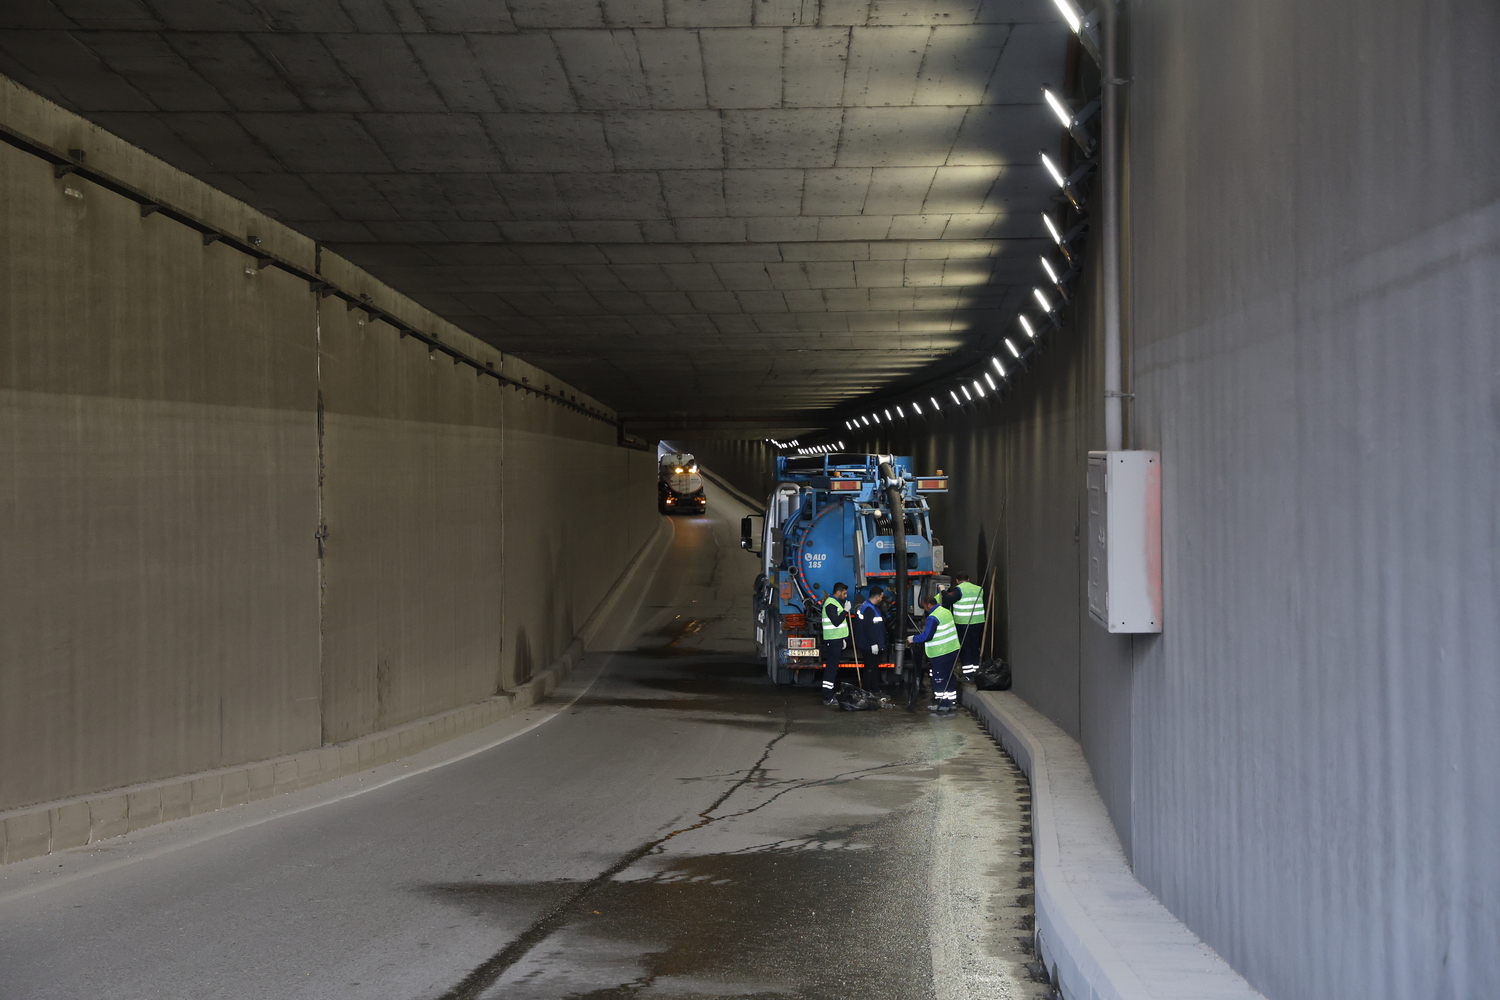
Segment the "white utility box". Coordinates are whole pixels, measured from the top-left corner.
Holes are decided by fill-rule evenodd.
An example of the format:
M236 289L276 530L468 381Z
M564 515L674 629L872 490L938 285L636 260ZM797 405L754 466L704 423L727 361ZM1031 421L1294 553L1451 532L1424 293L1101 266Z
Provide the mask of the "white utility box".
M1087 488L1088 498L1088 599L1090 615L1112 633L1161 633L1163 618L1161 541L1161 453L1144 451L1095 451L1088 454Z

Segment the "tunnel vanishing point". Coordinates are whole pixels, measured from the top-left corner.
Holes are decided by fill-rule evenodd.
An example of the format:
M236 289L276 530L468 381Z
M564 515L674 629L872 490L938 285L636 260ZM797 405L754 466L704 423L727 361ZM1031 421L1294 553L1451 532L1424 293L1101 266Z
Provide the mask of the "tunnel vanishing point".
M1492 1000L1500 989L1500 307L1500 6L1481 0L1196 3L1156 0L8 0L0 15L0 998L99 997L1264 997L1273 1000ZM988 653L1011 667L1011 691L965 690L962 718L826 712L808 687L778 686L756 659L756 560L738 549L741 517L764 513L782 459L897 455L948 485L930 499L935 558L985 586ZM658 449L702 462L708 506L695 517L657 513Z

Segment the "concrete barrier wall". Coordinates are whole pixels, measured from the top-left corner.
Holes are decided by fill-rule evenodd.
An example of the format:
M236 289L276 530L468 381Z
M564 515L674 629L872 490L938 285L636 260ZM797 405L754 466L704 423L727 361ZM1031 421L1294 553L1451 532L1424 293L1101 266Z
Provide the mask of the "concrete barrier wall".
M1128 445L1163 453L1165 633L1132 641L1106 635L1085 616L1079 555L1085 450L1101 446L1097 327L1089 306L1000 408L875 445L954 472L955 493L942 503L953 563L973 568L982 531L999 528L1007 636L1020 694L1080 741L1140 880L1269 998L1354 998L1499 996L1500 864L1486 834L1500 825L1500 625L1494 512L1500 508L1500 426L1494 421L1500 298L1500 137L1484 110L1500 103L1500 9L1477 0L1414 5L1382 0L1374 4L1132 5L1128 182Z
M609 586L656 527L653 456L616 447L614 427L488 378L336 298L322 298L306 280L233 249L86 177L54 175L53 164L32 152L0 143L0 467L7 470L0 520L0 811L309 750L479 702L522 683L562 655ZM545 373L487 347L282 226L1 79L0 125L53 150L84 149L90 166L307 269L509 374L602 408Z
M750 497L763 499L769 496L774 483L774 463L775 449L762 440L749 440L692 439L670 442L673 448L694 453L707 468Z

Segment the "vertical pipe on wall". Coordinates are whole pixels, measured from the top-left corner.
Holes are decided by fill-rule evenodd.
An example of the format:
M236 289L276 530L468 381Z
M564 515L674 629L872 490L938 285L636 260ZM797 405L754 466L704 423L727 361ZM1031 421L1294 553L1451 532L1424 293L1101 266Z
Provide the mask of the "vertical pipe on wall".
M1104 360L1104 425L1106 450L1122 450L1123 444L1122 393L1120 212L1118 119L1119 89L1123 83L1118 76L1118 10L1116 0L1105 0L1102 4L1102 67L1103 75L1100 148L1100 165L1102 213L1102 257Z

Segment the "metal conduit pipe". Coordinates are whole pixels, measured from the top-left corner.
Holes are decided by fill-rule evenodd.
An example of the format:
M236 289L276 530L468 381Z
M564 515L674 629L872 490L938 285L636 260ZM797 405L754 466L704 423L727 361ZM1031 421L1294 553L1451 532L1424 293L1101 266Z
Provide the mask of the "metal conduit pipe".
M1121 295L1119 101L1120 88L1126 82L1118 76L1118 6L1116 0L1102 0L1102 91L1100 154L1100 169L1102 212L1102 273L1104 356L1103 361L1105 450L1116 451L1123 449Z

